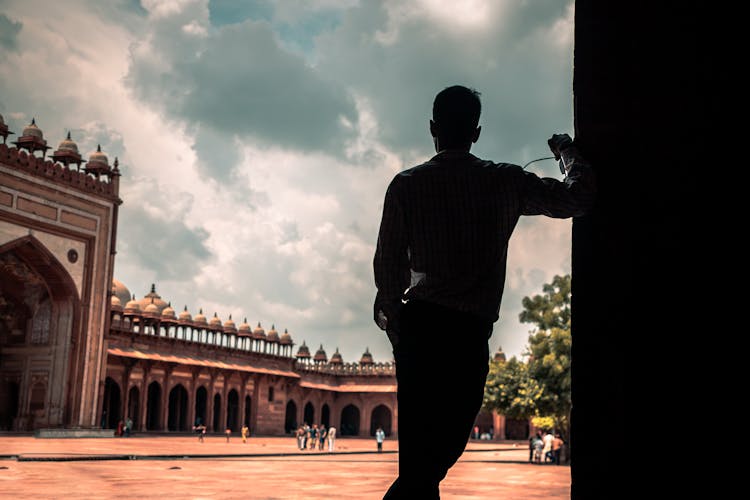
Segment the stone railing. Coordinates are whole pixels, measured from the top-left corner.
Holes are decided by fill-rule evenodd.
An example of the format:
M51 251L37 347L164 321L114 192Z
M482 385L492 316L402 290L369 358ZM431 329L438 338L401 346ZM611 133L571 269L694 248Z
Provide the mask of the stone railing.
M9 147L5 144L0 144L0 163L34 175L40 176L83 191L111 198L117 198L118 194L114 184L97 178L84 172L77 171L47 159L41 158L14 147Z
M297 361L295 364L295 370L311 373L317 373L333 375L345 375L349 376L353 375L376 376L395 376L395 363L388 362L384 363L380 362L371 364L351 363L334 364L328 363L310 363Z

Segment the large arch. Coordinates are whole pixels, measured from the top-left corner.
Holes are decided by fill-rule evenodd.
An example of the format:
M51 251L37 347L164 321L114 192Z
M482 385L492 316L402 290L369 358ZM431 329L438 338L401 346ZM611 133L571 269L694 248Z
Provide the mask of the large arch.
M67 425L73 420L82 387L77 381L81 370L82 330L79 326L80 300L76 286L69 274L52 253L35 236L29 235L0 245L0 348L0 428L11 430L29 430L37 428Z
M341 425L340 434L343 436L355 436L359 434L360 418L360 409L353 404L350 404L343 408L341 415Z
M196 392L195 405L195 418L194 425L207 425L207 413L208 391L204 386L199 386Z
M213 400L213 408L212 429L214 432L218 432L222 430L221 427L221 396L219 393L215 393Z
M161 424L160 420L161 410L161 385L156 381L154 381L149 384L147 389L146 424L146 430L161 430Z
M326 403L327 404L323 404L321 411L321 423L327 428L331 427L330 426L330 408L328 404Z
M292 399L287 402L285 413L285 425L284 427L285 433L290 433L296 430L298 426L297 419L297 408L296 404Z
M188 408L188 392L182 384L176 384L171 390L169 394L168 407L168 421L167 425L169 431L183 431L187 430Z
M138 429L139 422L140 408L140 389L136 386L132 386L128 392L128 407L126 412L126 416L132 420L133 424L133 429Z
M371 416L370 435L374 436L378 427L381 427L387 436L391 435L392 427L392 412L386 405L382 404L375 407L372 411Z
M239 394L235 389L231 389L227 396L227 415L226 428L235 432L239 431Z
M119 384L110 377L106 377L104 395L102 403L101 422L101 428L116 429L119 422L122 418L121 413L121 393Z
M314 421L315 413L314 407L311 402L307 402L304 407L303 418L303 422L304 422L311 426L316 422Z

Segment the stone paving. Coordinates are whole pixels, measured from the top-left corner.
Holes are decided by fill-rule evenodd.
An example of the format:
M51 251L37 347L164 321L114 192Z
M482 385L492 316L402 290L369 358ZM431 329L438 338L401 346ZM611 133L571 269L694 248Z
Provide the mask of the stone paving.
M238 437L231 437L229 444L224 437L210 436L201 444L192 436L95 439L36 439L32 437L0 436L0 498L164 498L216 499L233 498L256 499L380 499L397 472L397 442L386 441L383 454L374 453L375 440L347 438L337 440L337 453L298 451L292 438L253 437L244 446ZM532 465L525 463L528 453L523 444L470 442L465 454L442 483L442 499L568 499L570 486L570 469L566 467ZM33 461L38 459L75 461Z

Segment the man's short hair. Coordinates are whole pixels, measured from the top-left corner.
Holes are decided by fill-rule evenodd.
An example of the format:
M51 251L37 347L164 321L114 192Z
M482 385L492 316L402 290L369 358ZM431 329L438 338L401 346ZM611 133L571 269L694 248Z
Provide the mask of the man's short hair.
M433 121L437 124L442 135L453 142L461 142L470 141L478 125L481 111L480 91L459 85L455 85L444 89L436 95L433 105Z

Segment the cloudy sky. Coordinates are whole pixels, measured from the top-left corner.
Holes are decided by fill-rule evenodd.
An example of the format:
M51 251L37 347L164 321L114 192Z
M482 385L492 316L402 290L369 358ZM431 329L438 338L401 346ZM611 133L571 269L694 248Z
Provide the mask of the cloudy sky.
M573 13L571 1L427 0L253 0L64 0L0 0L0 113L17 133L34 117L53 147L69 129L83 151L92 151L99 142L106 154L121 161L121 210L115 275L140 298L154 282L159 292L176 307L213 314L289 330L296 343L323 344L330 356L338 345L346 361L357 360L367 345L381 362L392 358L386 338L370 320L373 295L372 260L385 188L395 174L434 155L428 129L432 99L444 87L460 83L483 92L482 136L472 152L481 157L521 164L548 154L546 140L553 132L572 132L572 65ZM522 296L538 292L545 281L570 269L570 222L525 217L511 240L505 296L490 348L521 355L530 327L517 321ZM529 167L540 174L559 177L555 163L547 161ZM459 339L462 325L448 325Z

